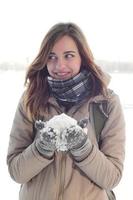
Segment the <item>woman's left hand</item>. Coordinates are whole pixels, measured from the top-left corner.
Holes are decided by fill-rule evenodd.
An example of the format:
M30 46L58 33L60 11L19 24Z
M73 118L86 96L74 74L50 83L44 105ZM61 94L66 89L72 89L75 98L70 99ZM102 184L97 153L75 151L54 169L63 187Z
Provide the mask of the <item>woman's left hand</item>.
M87 133L87 129L85 127L84 129L82 128L78 125L73 125L75 126L72 126L64 130L63 133L65 135L67 143L67 148L70 152L70 153L74 160L79 162L83 160L87 157L88 157L89 153L91 152L92 146L92 145L88 137Z
M82 128L78 125L74 125L64 130L63 133L65 136L67 143L67 148L68 150L77 149L84 145L87 139L87 135Z

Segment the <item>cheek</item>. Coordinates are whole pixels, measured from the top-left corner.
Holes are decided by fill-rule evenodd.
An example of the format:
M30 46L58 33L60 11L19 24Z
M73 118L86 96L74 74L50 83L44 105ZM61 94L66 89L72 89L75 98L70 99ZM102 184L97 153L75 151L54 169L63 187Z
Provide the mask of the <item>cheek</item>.
M74 70L77 74L79 72L81 67L81 63L80 62L76 62L73 66L74 66Z
M80 57L76 60L75 65L76 69L77 67L77 71L80 71L81 63L81 58Z
M53 69L53 66L51 64L47 64L47 69L49 73L50 75Z
M75 74L78 74L80 71L80 67L75 70Z

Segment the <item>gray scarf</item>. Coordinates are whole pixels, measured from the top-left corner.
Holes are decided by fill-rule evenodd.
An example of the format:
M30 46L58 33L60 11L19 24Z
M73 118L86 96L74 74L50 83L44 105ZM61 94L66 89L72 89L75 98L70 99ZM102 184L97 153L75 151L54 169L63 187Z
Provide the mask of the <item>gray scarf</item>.
M80 102L86 98L84 97L91 96L92 88L92 84L91 73L84 69L80 73L73 77L67 80L58 80L53 78L49 76L48 77L48 83L50 91L50 94L56 98L59 101L63 103L64 102L72 103L76 103Z

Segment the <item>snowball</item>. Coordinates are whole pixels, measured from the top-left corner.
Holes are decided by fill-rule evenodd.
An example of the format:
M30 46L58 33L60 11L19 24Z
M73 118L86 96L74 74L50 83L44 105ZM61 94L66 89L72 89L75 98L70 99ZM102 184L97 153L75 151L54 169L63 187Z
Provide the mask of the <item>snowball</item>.
M62 114L54 116L54 117L49 120L46 124L46 126L51 127L55 129L60 130L61 133L65 128L68 128L73 125L77 125L77 121L73 118L63 113Z
M57 151L67 151L67 143L65 135L63 134L63 130L65 130L65 129L70 127L74 125L77 125L77 121L73 118L63 113L59 115L57 115L52 118L47 122L46 121L46 126L44 127L50 127L54 128L54 129L56 132L56 145Z

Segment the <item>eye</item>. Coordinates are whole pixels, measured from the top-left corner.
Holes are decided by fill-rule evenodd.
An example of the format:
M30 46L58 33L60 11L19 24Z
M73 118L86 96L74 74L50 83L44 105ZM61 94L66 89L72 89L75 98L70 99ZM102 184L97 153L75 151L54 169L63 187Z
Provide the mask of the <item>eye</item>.
M49 55L48 60L56 60L57 58L57 56L55 55Z
M74 57L74 54L67 54L66 53L65 58L69 58L67 59L72 58Z

